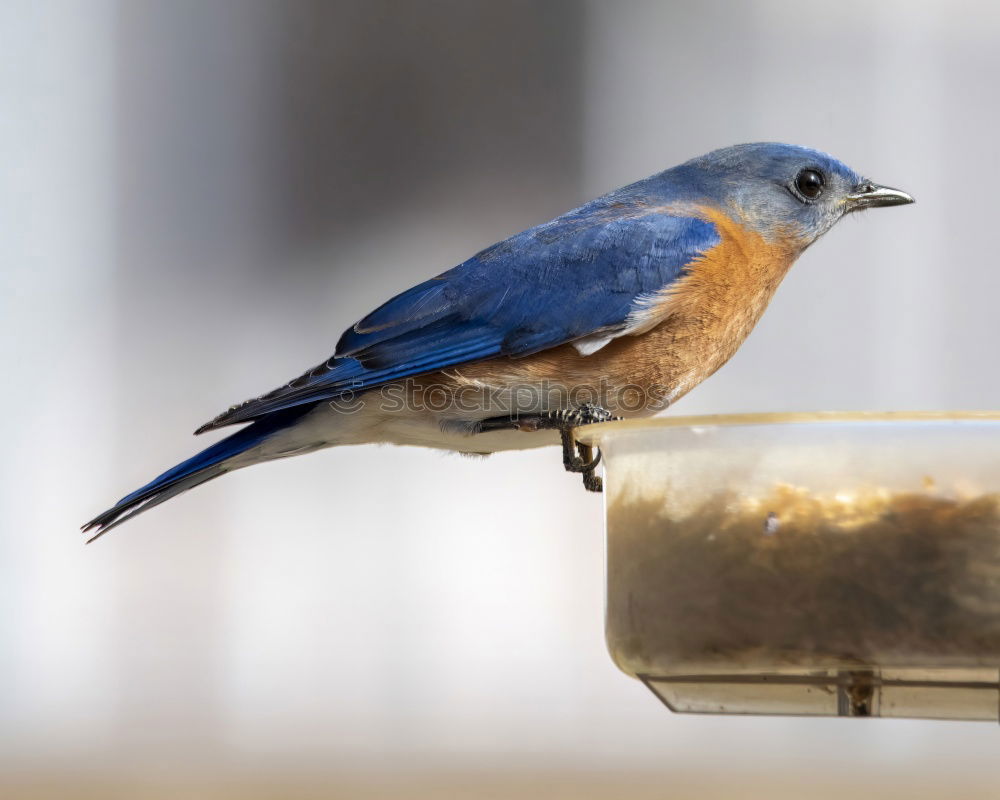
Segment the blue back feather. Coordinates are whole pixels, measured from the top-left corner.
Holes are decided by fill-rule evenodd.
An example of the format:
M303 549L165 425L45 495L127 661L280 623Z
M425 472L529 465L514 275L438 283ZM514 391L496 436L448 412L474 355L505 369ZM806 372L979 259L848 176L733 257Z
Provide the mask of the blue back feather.
M253 419L273 411L334 398L343 393L375 387L392 381L497 356L524 356L596 333L621 329L639 298L660 291L681 276L692 260L720 242L712 223L691 217L669 215L656 208L677 195L662 197L653 178L601 198L545 224L532 228L485 250L456 267L392 298L343 334L333 358L281 388L235 408L210 423L205 429Z

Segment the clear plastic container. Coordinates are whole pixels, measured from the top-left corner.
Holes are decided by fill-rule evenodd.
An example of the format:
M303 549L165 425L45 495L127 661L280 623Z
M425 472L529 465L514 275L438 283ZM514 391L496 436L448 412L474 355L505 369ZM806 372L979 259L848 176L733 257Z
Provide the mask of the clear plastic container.
M695 417L605 424L579 429L579 439L600 447L604 457L607 522L607 642L614 661L626 673L640 679L674 711L908 717L997 720L1000 703L1000 413L877 413L844 413Z

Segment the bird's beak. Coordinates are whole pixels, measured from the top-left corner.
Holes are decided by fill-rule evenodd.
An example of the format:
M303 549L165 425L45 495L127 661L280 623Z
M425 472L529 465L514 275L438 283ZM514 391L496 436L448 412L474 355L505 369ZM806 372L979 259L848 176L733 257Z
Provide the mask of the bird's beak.
M900 190L876 184L870 181L865 180L856 187L853 192L846 197L847 212L869 208L909 204L915 202L914 198L908 194Z

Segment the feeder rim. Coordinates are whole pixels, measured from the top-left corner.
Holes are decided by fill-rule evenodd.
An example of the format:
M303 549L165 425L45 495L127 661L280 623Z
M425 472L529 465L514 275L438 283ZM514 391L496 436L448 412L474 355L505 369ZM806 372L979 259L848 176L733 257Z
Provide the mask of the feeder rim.
M780 425L818 423L953 422L1000 422L1000 411L824 411L699 415L621 420L582 426L574 430L576 440L588 445L599 446L602 441L618 434L665 428L733 427L755 425Z

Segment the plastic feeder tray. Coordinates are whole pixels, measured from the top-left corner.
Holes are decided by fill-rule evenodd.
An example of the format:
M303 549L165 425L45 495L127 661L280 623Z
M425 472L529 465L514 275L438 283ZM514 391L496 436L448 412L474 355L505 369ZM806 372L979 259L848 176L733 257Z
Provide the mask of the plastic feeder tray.
M579 440L599 446L604 456L607 528L607 642L614 661L626 673L641 680L674 712L831 715L997 720L1000 707L1000 413L823 413L679 418L604 424L578 429Z

